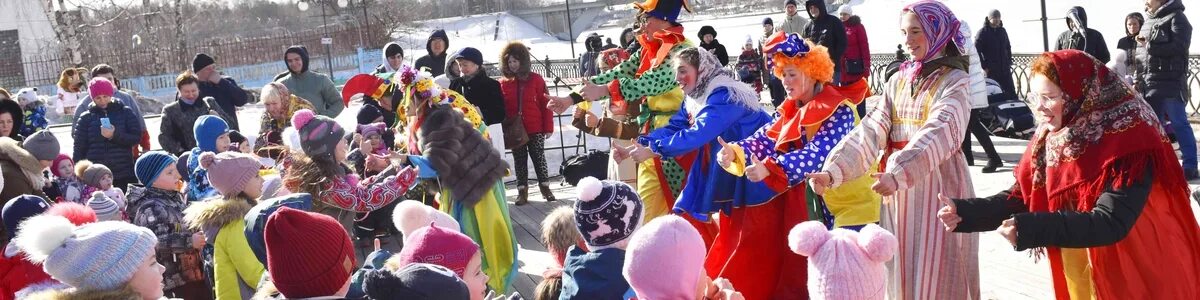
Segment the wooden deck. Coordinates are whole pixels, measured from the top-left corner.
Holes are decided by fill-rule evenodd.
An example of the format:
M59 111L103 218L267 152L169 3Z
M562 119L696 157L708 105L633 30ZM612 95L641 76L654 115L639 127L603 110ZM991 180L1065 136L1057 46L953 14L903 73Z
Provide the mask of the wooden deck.
M514 185L507 185L506 192L509 201L509 211L513 224L513 230L519 246L518 256L519 264L519 271L512 283L513 289L527 299L532 299L537 285L542 280L541 273L554 262L541 240L541 223L551 211L560 206L573 206L575 201L574 188L557 184L561 179L557 178L551 186L558 201L545 203L536 186L531 186L528 205L518 206L514 204L517 193Z

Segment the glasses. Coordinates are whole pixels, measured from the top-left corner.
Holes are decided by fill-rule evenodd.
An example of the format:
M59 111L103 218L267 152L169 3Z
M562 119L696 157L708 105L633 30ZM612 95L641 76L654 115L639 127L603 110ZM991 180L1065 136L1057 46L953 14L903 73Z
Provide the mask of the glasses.
M1029 103L1039 107L1050 107L1055 105L1060 101L1064 101L1063 94L1060 93L1056 95L1047 95L1034 92L1030 91L1024 98L1034 102Z

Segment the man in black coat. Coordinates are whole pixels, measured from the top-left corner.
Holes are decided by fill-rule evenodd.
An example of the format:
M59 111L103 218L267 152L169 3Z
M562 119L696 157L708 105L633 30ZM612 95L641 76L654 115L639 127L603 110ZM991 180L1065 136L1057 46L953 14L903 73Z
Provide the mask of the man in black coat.
M445 30L435 30L427 40L426 48L428 54L417 59L414 66L419 70L423 68L428 68L431 75L435 77L439 76L445 73L445 69L447 56L447 50L449 47L449 40Z
M200 99L211 97L215 100L221 110L225 115L236 116L236 108L243 106L248 102L248 93L244 90L230 77L221 75L219 71L216 69L215 60L206 54L201 53L196 55L193 60L192 70L195 75L199 79ZM237 118L226 120L231 130L240 130Z
M450 58L455 60L461 69L461 77L452 81L449 88L461 94L472 104L478 107L485 124L493 125L502 123L506 116L506 109L499 82L487 75L483 67L483 58L481 52L474 48L468 47L462 49L457 55Z
M1107 63L1110 59L1110 54L1103 36L1100 32L1090 28L1088 28L1086 11L1082 7L1076 6L1069 9L1066 17L1068 26L1068 30L1060 34L1057 41L1055 50L1072 49L1080 50L1087 53L1103 63Z
M717 33L712 26L703 26L699 31L698 36L701 40L700 47L715 55L721 64L721 66L727 66L729 62L729 56L725 47L716 40Z
M993 9L986 19L984 26L978 31L975 46L980 57L981 66L987 74L987 78L995 80L1001 87L1005 99L1016 99L1017 97L1011 72L1012 55L1009 37L1003 25L1000 12Z
M802 34L802 37L812 42L826 47L832 60L835 64L835 70L842 70L841 64L843 55L847 46L847 40L844 27L840 19L828 13L824 0L807 0L805 5L811 19L811 21L805 28ZM839 71L834 74L833 82L838 83L840 80L841 72Z
M1187 180L1200 179L1200 173L1197 169L1197 151L1194 133L1188 121L1186 109L1187 101L1186 97L1188 56L1192 33L1192 28L1184 12L1184 4L1178 0L1146 0L1146 10L1148 17L1138 37L1137 59L1142 67L1139 75L1146 84L1144 97L1161 119L1165 117L1170 120L1172 130L1182 153L1182 164Z

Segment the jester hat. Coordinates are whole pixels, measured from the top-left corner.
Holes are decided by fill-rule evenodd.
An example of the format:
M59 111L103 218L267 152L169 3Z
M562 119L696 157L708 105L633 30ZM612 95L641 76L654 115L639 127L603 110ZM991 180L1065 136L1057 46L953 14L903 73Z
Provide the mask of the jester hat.
M826 47L819 45L815 45L793 33L777 32L769 37L763 48L763 53L770 58L768 66L778 78L783 78L783 70L788 67L793 67L797 68L806 75L822 83L832 82L835 65L829 55Z

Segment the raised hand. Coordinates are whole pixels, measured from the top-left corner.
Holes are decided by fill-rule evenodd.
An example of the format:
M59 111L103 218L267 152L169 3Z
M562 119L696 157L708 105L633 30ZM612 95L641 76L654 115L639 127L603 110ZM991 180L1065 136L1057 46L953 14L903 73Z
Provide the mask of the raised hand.
M717 140L721 147L717 154L717 159L720 166L724 168L728 168L732 163L735 159L735 151L734 147L725 142L722 137L718 137Z
M870 176L878 181L871 187L873 191L883 196L890 196L895 193L898 188L897 182L893 175L889 173L875 173Z
M832 178L829 172L814 172L806 175L806 178L810 186L816 194L823 195L827 189L831 187L832 183Z
M769 173L764 163L754 155L748 155L751 159L752 164L746 168L746 178L753 182L760 182L766 178L769 174Z
M939 202L945 205L938 211L937 216L942 222L948 232L954 231L958 224L961 223L962 219L957 213L956 205L952 200L939 193L938 198Z
M573 100L569 97L553 96L546 94L543 95L549 99L547 106L547 108L551 110L557 114L561 114L565 112L569 107L573 105Z
M611 153L612 157L615 161L620 162L630 158L629 152L627 148L615 144L611 144L612 148Z
M651 159L657 156L657 154L653 153L650 149L636 143L628 148L630 156L638 163Z
M581 96L588 101L593 101L604 98L609 96L608 87L594 84L590 82L585 81L583 87L580 92Z

